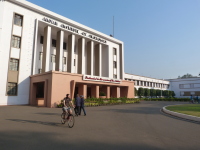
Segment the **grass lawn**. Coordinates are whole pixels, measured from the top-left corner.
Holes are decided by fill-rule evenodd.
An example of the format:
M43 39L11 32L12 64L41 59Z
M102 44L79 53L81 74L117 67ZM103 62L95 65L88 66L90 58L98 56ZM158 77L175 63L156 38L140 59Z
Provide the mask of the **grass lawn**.
M200 104L187 104L183 105L179 105L169 106L165 108L168 109L168 110L176 112L185 114L195 116L200 117Z

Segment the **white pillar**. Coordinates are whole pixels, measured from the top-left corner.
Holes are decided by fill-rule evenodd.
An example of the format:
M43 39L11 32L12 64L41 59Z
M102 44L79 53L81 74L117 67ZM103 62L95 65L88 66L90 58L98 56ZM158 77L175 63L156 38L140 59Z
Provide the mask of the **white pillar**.
M117 68L116 67L117 71L116 69L117 77L117 79L120 79L120 69L121 71L120 66L121 66L120 63L121 63L120 58L119 48L116 49L117 52L116 56Z
M84 38L80 38L78 41L78 73L81 74L85 74L85 39Z
M85 74L85 38L82 38L82 74Z
M37 56L36 58L37 45L38 31L38 21L36 18L35 23L35 27L34 38L35 36L34 41L34 49L33 53L34 59L33 57L33 62L32 67L33 65L32 70L32 75L36 74L36 66Z
M74 73L74 56L75 42L75 35L71 34L73 35L69 35L68 40L68 52L67 67L67 71L71 73Z
M63 47L64 33L63 31L58 31L57 33L57 37L56 52L56 66L55 70L58 71L64 71L62 70L63 68Z
M108 76L109 78L113 78L113 73L114 75L113 70L113 47L111 46L109 46L108 53Z
M101 78L102 74L102 44L99 44L99 75Z
M46 27L45 27L44 31L44 35L43 50L43 56L42 69L42 73L47 72L50 70L50 64L49 66L50 62L50 55L51 39L51 28L52 27L48 26Z
M120 43L119 49L120 47L119 53L120 57L119 61L120 59L120 68L121 66L119 73L120 71L120 79L124 80L124 47L123 42L121 45Z
M91 48L90 46L91 53L90 51L91 55L91 76L95 75L94 74L94 43L95 42L91 41L91 46L90 44Z

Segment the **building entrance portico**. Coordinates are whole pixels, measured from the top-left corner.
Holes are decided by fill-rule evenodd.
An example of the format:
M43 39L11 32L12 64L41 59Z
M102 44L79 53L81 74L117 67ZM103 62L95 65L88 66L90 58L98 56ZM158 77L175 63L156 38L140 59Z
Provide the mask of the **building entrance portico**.
M98 81L98 82L93 81L83 80L84 76L79 74L73 74L65 72L54 71L50 71L40 74L31 76L30 79L31 80L30 85L30 105L38 105L36 102L36 91L37 87L36 86L38 82L44 82L44 98L44 106L51 107L56 107L59 102L64 98L66 94L70 94L72 99L73 99L76 94L83 95L85 99L86 98L90 97L99 98L99 94L100 92L104 92L106 94L106 98L115 97L117 98L122 97L133 98L134 96L134 86L133 82L123 80L118 83L111 83L106 80L108 82L103 82Z
M105 93L106 97L106 98L115 97L122 97L120 93L121 92L119 91L124 89L124 87L114 86L108 85L92 84L86 83L88 84L84 83L76 83L75 87L75 91L74 95L78 94L80 95L84 95L85 99L86 98L90 97L99 98L101 92ZM124 96L126 96L125 94ZM117 93L119 94L116 94Z

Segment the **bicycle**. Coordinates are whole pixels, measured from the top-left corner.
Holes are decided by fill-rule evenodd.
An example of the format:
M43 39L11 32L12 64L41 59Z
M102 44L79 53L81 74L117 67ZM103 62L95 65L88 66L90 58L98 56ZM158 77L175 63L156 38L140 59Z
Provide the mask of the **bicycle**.
M73 127L75 122L74 115L72 114L68 114L68 112L63 112L61 115L61 123L64 124L67 122L68 123L68 127L71 128Z

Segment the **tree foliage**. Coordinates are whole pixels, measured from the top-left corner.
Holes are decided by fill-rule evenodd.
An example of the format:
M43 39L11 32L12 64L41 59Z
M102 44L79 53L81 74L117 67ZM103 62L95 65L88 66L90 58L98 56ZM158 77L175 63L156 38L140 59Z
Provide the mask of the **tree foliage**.
M194 76L188 73L182 76L178 76L178 78L189 78L194 77Z
M138 90L135 88L134 87L135 96L138 96Z
M143 95L144 97L144 89L140 87L138 90L138 96L142 97Z

